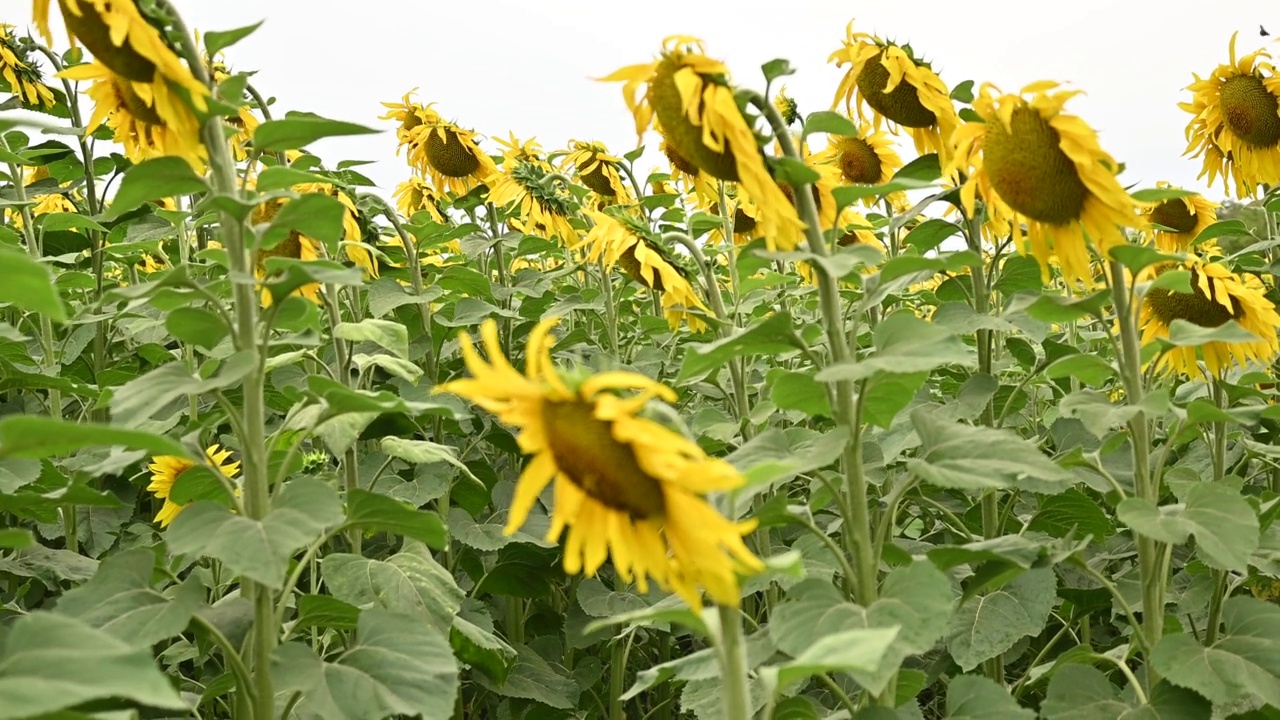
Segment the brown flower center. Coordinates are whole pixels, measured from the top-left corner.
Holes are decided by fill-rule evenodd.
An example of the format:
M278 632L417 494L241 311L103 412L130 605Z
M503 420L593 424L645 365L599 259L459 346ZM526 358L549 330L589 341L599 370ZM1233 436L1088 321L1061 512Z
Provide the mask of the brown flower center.
M595 167L589 172L580 172L579 177L582 183L587 187L601 196L610 197L616 196L616 192L606 171L606 163L597 161Z
M663 134L668 144L690 164L716 178L727 181L738 181L739 177L733 152L727 145L723 152L716 152L702 142L702 126L693 124L685 114L680 92L674 79L675 73L683 67L675 57L666 57L659 63L648 89L648 99L656 114ZM705 77L703 82L713 82Z
M838 164L845 179L849 182L857 184L875 184L879 182L882 176L882 164L879 156L868 142L861 138L846 137L839 140L838 151Z
M1150 218L1152 222L1171 229L1178 233L1188 233L1195 229L1196 223L1196 218L1187 206L1183 199L1177 198L1161 202L1152 212Z
M442 175L453 178L467 177L479 169L480 163L473 150L464 145L458 132L450 128L432 128L426 137L424 146L426 157L431 166Z
M1210 282L1210 295L1206 296L1198 284L1198 272L1192 269L1190 282L1192 293L1175 292L1164 288L1153 288L1147 292L1145 301L1162 324L1168 326L1176 319L1184 320L1201 327L1218 327L1233 319L1240 320L1244 315L1244 307L1234 297L1216 298L1216 285ZM1220 303L1224 298L1231 307L1230 311Z
M636 255L637 245L632 245L619 257L618 262L625 272L632 278L639 283L646 286L659 293L663 292L665 288L660 274L655 271L653 275L652 286L646 280L642 271L642 265Z
M59 0L59 5L66 25L71 34L85 46L96 59L115 73L129 80L141 82L154 82L156 67L152 62L132 48L127 39L119 46L111 41L111 30L89 2L80 2L76 4L82 14L78 15L69 6L67 0ZM134 0L112 0L104 4L109 12L111 1L131 2Z
M696 176L699 171L697 167L681 155L672 147L670 143L664 140L662 144L662 150L672 165L678 170L689 175Z
M142 99L133 89L129 81L122 78L113 78L110 82L114 83L120 105L124 107L132 117L143 123L160 127L164 127L165 123L152 107L146 104Z
M890 79L890 73L881 60L882 53L870 59L865 63L856 80L857 87L861 95L876 112L901 126L913 128L926 128L935 125L937 121L937 115L921 103L917 88L903 80L890 93L883 92Z
M1061 149L1059 134L1036 109L1022 105L1013 110L1008 130L997 118L989 119L983 148L984 164L992 185L1006 203L1016 211L1034 220L1051 224L1062 225L1081 217L1088 192L1073 162Z
M1231 77L1222 86L1220 96L1221 109L1227 126L1231 132L1250 146L1256 148L1269 148L1280 144L1280 102L1266 87L1261 79L1252 75Z
M557 466L565 477L594 500L612 509L627 513L634 519L659 518L664 512L664 497L661 483L641 469L631 445L621 443L613 438L610 423L596 419L593 414L594 405L588 402L574 400L563 402L543 401L542 418L548 446Z

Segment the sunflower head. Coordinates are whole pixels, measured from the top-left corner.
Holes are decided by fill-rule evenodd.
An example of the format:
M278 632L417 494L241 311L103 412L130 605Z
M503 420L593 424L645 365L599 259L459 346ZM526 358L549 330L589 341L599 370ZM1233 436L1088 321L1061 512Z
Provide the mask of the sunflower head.
M29 39L21 43L14 33L14 25L0 23L0 76L8 83L10 90L24 105L52 107L55 103L55 95L45 83L38 67L28 53Z
M412 91L405 95L401 103L382 103L390 111L381 118L398 121L397 136L399 148L407 148L409 163L418 174L430 178L434 186L441 192L452 192L459 195L466 194L476 183L486 183L499 173L492 159L479 147L477 134L445 119L432 107L434 103L423 105L412 101Z
M791 125L799 121L801 117L798 108L798 103L791 97L787 93L787 89L784 84L778 91L772 102L787 125Z
M147 490L157 498L163 500L163 506L154 519L162 528L168 526L186 506L175 503L169 499L173 486L181 475L195 466L195 463L185 458L174 456L154 456L148 467L152 474ZM207 462L228 478L232 478L237 474L240 467L240 461L229 462L231 451L223 449L217 443L208 447L205 452Z
M507 148L499 175L490 184L489 201L499 208L510 207L514 217L507 221L514 227L527 233L548 238L557 238L566 243L573 243L578 235L571 222L577 208L577 203L567 189L558 180L553 168L542 156L538 144L534 141L521 142L512 136L511 140L503 143Z
M877 185L888 182L903 165L903 161L895 149L893 141L887 133L875 131L870 125L864 123L859 127L859 136L846 136L834 135L828 136L828 148L813 156L812 161L819 165L829 165L838 167L843 183ZM871 196L866 201L869 205L877 200Z
M1157 247L1166 252L1182 252L1188 250L1195 239L1209 226L1217 220L1216 210L1219 206L1198 194L1192 194L1182 197L1173 198L1150 204L1142 208L1142 213L1149 224L1149 230L1154 237ZM1166 188L1171 186L1166 182L1158 182L1158 187Z
M603 198L616 202L631 202L631 196L622 180L621 171L623 159L610 154L603 143L593 142L570 141L571 150L566 154L562 167L567 170L572 169L582 184Z

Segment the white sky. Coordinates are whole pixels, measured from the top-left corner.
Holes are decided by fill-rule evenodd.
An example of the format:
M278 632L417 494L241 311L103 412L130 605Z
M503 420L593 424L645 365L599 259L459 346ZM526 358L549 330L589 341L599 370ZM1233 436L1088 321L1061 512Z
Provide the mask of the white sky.
M845 0L752 0L611 2L576 0L367 0L357 3L322 0L176 0L189 25L204 30L225 30L266 19L264 26L225 54L234 70L259 70L253 82L264 95L277 97L276 113L295 108L388 130L383 134L330 140L312 147L331 166L344 159L375 160L363 170L387 192L408 175L389 122L378 120L382 101L396 101L413 86L446 117L491 137L535 137L550 151L571 139L602 140L618 155L636 146L633 122L622 100L620 84L592 81L621 66L651 60L668 34L691 34L705 39L709 55L726 61L736 83L763 89L759 65L774 57L786 57L799 72L785 81L803 113L828 108L841 73L826 58L839 47L847 20L856 19L855 29L913 44L952 87L962 80L989 81L1010 92L1040 78L1067 82L1087 92L1066 106L1100 132L1102 147L1128 166L1121 181L1147 188L1160 179L1203 191L1198 161L1182 157L1187 114L1177 107L1194 72L1204 76L1226 60L1230 33L1239 29L1241 54L1260 48L1259 23L1280 35L1280 6L1266 0L1222 0L1213 4L1183 0L1032 2L1013 0L928 0L860 2ZM0 18L25 27L31 3L25 0L0 0ZM658 160L649 154L638 166L642 178ZM914 155L908 140L902 148L906 160ZM1206 193L1220 199L1221 189Z

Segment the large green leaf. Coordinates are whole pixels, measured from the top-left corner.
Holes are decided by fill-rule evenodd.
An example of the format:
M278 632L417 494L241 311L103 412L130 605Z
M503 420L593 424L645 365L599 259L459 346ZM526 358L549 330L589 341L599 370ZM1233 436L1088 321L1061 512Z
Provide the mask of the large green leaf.
M162 640L178 635L185 629L191 617L204 603L204 589L194 577L163 592L152 588L152 578L156 557L150 549L137 548L109 556L101 562L97 572L89 582L64 594L57 603L56 612L78 619L110 635L132 647L147 648Z
M124 173L118 189L103 216L107 220L118 218L150 201L202 192L208 189L204 180L196 174L184 159L174 156L163 156L144 161L131 167Z
M1183 503L1158 507L1149 500L1132 497L1124 499L1117 508L1117 518L1138 533L1166 543L1183 544L1194 534L1197 553L1206 564L1219 569L1245 571L1250 557L1259 545L1259 527L1257 515L1253 508L1238 492L1225 486L1208 483L1193 483L1186 491Z
M317 140L328 137L378 133L379 131L352 123L328 119L311 113L293 111L286 114L285 118L264 122L254 130L253 141L255 148L264 152L287 150L302 148Z
M1248 701L1265 703L1280 708L1280 607L1248 596L1233 596L1224 601L1222 613L1223 632L1213 644L1207 647L1192 635L1184 633L1164 636L1152 651L1151 660L1153 667L1171 683L1194 691L1220 706Z
M569 710L574 708L580 690L576 682L563 667L544 658L528 646L516 645L517 658L504 681L500 683L489 679L486 675L479 675L474 678L479 685L502 696L532 700L554 708Z
M826 633L792 660L773 666L762 667L759 672L780 690L786 689L793 683L820 674L835 672L848 672L856 675L873 676L881 673L886 663L886 656L899 632L899 626L890 628L854 629Z
M978 491L993 488L1012 488L1041 493L1054 493L1064 491L1076 481L1070 472L1051 461L1035 445L1011 431L949 422L938 415L935 406L925 406L912 411L911 419L921 439L922 449L921 456L907 460L908 469L924 480L939 487Z
M177 361L163 365L128 382L116 389L110 402L113 421L125 426L139 426L175 400L191 395L199 395L229 387L238 383L254 368L255 361L252 353L245 351L229 356L221 365L217 373L205 379L193 374L183 362Z
M450 635L450 644L456 657L463 663L481 671L491 680L500 686L505 682L511 671L517 664L517 651L497 636L459 616L454 616Z
M958 608L947 631L947 646L954 660L965 671L971 670L984 661L1008 651L1022 637L1038 634L1043 628L1055 601L1057 580L1052 568L1041 568L1026 571L1001 588L989 593L971 598Z
M379 720L394 715L446 718L452 715L459 686L457 664L446 641L432 628L411 617L396 614L377 608L369 608L361 613L354 639L332 663L318 657L308 645L295 642L286 643L277 648L272 659L271 671L278 690L287 694L301 693L296 712L298 718L330 720Z
M1148 695L1148 704L1139 704L1113 685L1103 672L1091 666L1069 664L1056 668L1049 683L1047 694L1040 710L1045 720L1198 720L1212 716L1212 708L1209 702L1197 694L1162 681Z
M950 330L922 319L907 311L899 311L882 320L876 327L873 338L876 351L865 357L831 365L819 372L816 377L821 382L854 381L872 377L878 373L901 374L927 372L936 368L952 364L970 366L976 363L974 351Z
M804 347L792 326L792 318L788 312L778 312L728 337L709 343L695 343L687 345L683 364L676 382L682 382L702 375L723 365L732 358L751 354L775 355Z
M144 450L153 455L168 455L191 458L191 454L179 443L160 434L94 423L72 422L37 416L13 416L0 421L0 457L44 458L70 453L89 447L102 447L121 446L132 449Z
M347 526L394 533L423 542L434 549L443 549L447 540L446 529L439 515L433 512L416 509L398 499L359 489L354 489L347 493Z
M946 716L949 720L1035 720L1036 715L1034 711L1019 707L1017 702L1007 690L986 677L966 675L954 678L947 687Z
M4 268L4 282L0 283L0 304L11 304L22 309L45 315L56 322L64 322L68 319L67 311L58 293L51 268L18 249L0 242L0 263Z
M380 607L393 612L413 617L433 628L443 637L451 630L454 616L461 606L464 594L447 570L437 563L424 546L415 543L386 560L377 560L344 553L336 553L326 556L321 563L324 578L333 596L358 607Z

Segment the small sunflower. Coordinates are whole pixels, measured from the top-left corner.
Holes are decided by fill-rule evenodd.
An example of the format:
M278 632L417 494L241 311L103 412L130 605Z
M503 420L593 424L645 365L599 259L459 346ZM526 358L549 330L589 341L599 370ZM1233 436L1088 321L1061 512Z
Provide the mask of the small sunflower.
M380 118L400 122L397 132L400 147L408 149L408 158L411 165L423 175L430 178L434 186L441 192L450 192L460 195L466 194L477 184L487 183L498 174L497 167L489 156L478 146L476 133L445 120L431 107L434 103L424 106L411 100L412 91L405 95L401 103L382 103L392 111Z
M624 183L620 171L623 159L610 154L602 143L593 142L570 141L571 149L564 158L562 169L574 171L582 184L609 202L627 203L633 202L631 194Z
M1168 336L1171 323L1180 319L1201 327L1211 328L1221 326L1232 320L1255 336L1256 340L1243 342L1211 341L1200 346L1183 346L1170 348L1158 361L1158 369L1191 377L1206 375L1197 360L1197 348L1210 375L1220 376L1234 365L1245 367L1251 360L1268 367L1280 352L1280 340L1276 337L1280 319L1272 302L1265 297L1266 287L1253 275L1237 275L1221 264L1192 258L1180 267L1190 271L1191 293L1181 293L1162 288L1150 288L1143 299L1140 318L1143 344ZM1146 271L1148 278L1179 266L1170 265Z
M246 102L237 107L237 112L235 116L226 117L225 121L236 131L229 139L236 162L242 162L249 157L254 132L261 123L254 114L250 104ZM206 58L206 64L215 85L220 86L231 77L230 69L220 57ZM198 44L200 38L198 32L196 39Z
M670 164L672 180L681 184L686 192L691 193L695 203L706 203L713 202L718 196L718 190L717 181L681 155L667 140L663 139L660 144L660 149Z
M1068 282L1094 285L1086 242L1091 241L1105 258L1110 249L1126 242L1122 229L1137 224L1136 205L1116 179L1117 162L1098 145L1096 134L1082 119L1063 112L1063 106L1077 91L1054 91L1058 83L1047 81L1026 86L1020 95L1005 94L985 83L973 105L983 122L968 122L954 133L955 157L947 172L957 180L969 172L960 192L966 212L972 217L979 193L985 202L988 215L998 225L1009 222L1019 252L1037 257L1047 278L1050 257L1055 255Z
M758 226L757 217L759 212L755 205L746 198L734 195L726 192L726 197L729 201L728 206L732 211L732 233L734 245L744 245L750 242L758 236ZM723 242L724 236L722 225L717 225L710 231L709 242L715 244ZM712 215L720 216L720 207L718 201L707 203L704 209Z
M787 94L787 87L783 85L774 98L773 102L774 106L778 111L784 122L788 125L794 124L801 119L797 102Z
M406 218L412 218L416 213L426 211L433 221L443 224L447 222L440 206L440 198L436 190L420 177L414 176L407 181L399 184L393 194L397 201L397 211Z
M0 23L0 76L9 84L10 90L26 106L39 106L52 107L55 103L55 95L45 83L39 70L15 36L13 25Z
M706 57L701 40L685 36L673 36L666 39L661 57L653 62L625 67L602 79L606 81L624 81L624 97L635 118L638 134L642 136L656 118L660 132L669 146L690 165L719 180L738 183L742 193L761 210L757 222L770 249L792 250L802 239L804 225L791 205L786 203L768 168L754 131L738 105L728 81L728 68L719 61ZM642 85L646 87L644 95L638 93Z
M265 260L272 257L284 257L307 261L318 260L324 258L324 249L321 243L294 230L290 233L289 237L270 248L258 250L255 261L255 277L262 281L266 276ZM255 224L268 223L273 220L286 200L281 197L260 204L251 214L251 222ZM294 294L299 295L317 304L321 302L319 283L308 283L297 289ZM264 307L270 306L273 301L270 291L264 286L261 291L261 301Z
M1194 75L1196 81L1186 88L1194 94L1192 100L1178 106L1193 116L1186 129L1186 136L1189 143L1186 154L1204 158L1200 177L1208 176L1210 186L1220 174L1226 189L1235 191L1240 198L1253 196L1258 184L1273 184L1280 181L1280 81L1266 51L1260 50L1237 58L1235 46L1237 34L1233 34L1229 46L1229 64L1220 65L1207 79Z
M573 228L570 218L574 215L576 207L572 196L551 177L555 171L541 156L535 143L520 143L513 138L512 143L503 143L511 149L505 154L500 174L490 182L489 201L499 208L512 206L517 217L509 218L508 223L522 232L550 239L557 238L569 245L577 239L577 231Z
M1187 251L1197 236L1217 220L1216 211L1219 205L1206 199L1198 194L1175 198L1152 204L1142 209L1142 213L1151 225L1150 230L1159 249L1165 252L1180 252ZM1158 182L1158 187L1170 187L1168 182Z
M866 33L854 33L852 20L847 26L842 48L832 53L828 60L841 67L848 63L849 68L839 84L832 106L833 111L843 99L847 113L855 110L860 119L865 118L863 103L871 108L876 131L887 119L891 128L904 127L912 137L918 153L937 152L944 166L949 160L951 136L960 123L946 85L927 63L916 57L910 46L897 44Z
M879 185L889 182L897 171L903 167L903 161L894 147L893 139L885 132L878 132L864 122L860 127L858 136L829 135L827 148L811 157L811 162L820 165L832 165L840 170L842 180L846 183L858 185ZM889 200L897 205L905 197L904 193L894 193ZM876 197L866 197L863 201L866 206L871 207L876 203Z
M195 466L195 462L176 456L154 456L148 468L152 472L150 484L145 488L157 498L164 500L163 506L153 520L159 523L162 528L167 527L186 506L174 503L169 497L174 484L183 473ZM217 443L208 447L205 452L208 462L218 469L225 477L232 478L239 472L240 461L228 462L232 451L222 449Z
M594 224L581 244L589 247L588 260L595 262L602 257L607 270L619 265L631 278L661 295L661 301L670 327L675 330L683 319L694 333L706 330L706 323L688 310L696 308L707 314L712 314L699 298L685 275L663 248L659 240L649 232L645 223L624 211L610 213L587 211Z
M692 440L640 415L653 397L673 403L676 393L646 377L631 372L605 372L572 383L552 365L550 332L556 318L540 321L529 337L523 376L502 355L496 322L488 319L480 328L488 360L481 359L468 334L461 334L461 350L471 377L446 383L439 388L472 401L521 431L516 439L524 453L533 456L519 478L505 531L509 535L523 525L542 491L554 480L554 504L547 539L556 542L567 528L563 562L566 573L593 576L611 554L618 576L645 592L650 578L694 607L700 606L700 585L719 604L736 607L741 600L737 572L754 572L764 568L741 539L755 523L734 523L721 516L703 497L707 493L741 487L744 478L726 461L710 458ZM617 391L638 391L627 398Z

